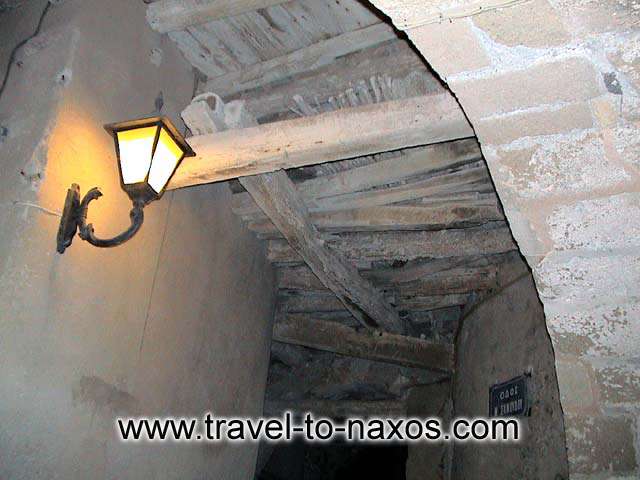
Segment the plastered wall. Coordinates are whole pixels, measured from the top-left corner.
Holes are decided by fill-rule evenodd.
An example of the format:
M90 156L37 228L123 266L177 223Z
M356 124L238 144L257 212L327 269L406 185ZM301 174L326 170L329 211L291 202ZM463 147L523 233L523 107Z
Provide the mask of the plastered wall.
M453 386L454 417L487 417L489 409L489 390L492 385L502 383L524 374L530 374L529 386L531 405L531 416L521 418L520 443L498 444L472 442L456 444L454 448L452 478L469 480L494 478L499 479L559 480L568 478L568 464L565 443L565 433L551 342L547 332L542 306L538 298L531 276L527 274L467 313L462 323L456 342L456 369Z
M130 202L119 186L112 141L102 129L102 124L151 114L157 93L164 92L164 112L177 121L177 113L189 102L193 88L193 74L169 41L146 28L144 3L127 0L68 0L50 9L42 34L23 48L0 103L0 124L7 129L0 140L0 473L0 479L30 479L251 478L255 462L256 446L122 444L115 438L115 415L201 415L205 413L259 415L267 373L273 302L273 275L259 243L231 213L228 188L221 184L173 192L145 208L146 221L138 236L119 248L99 250L77 239L63 256L54 252L58 217L27 204L35 204L52 211L61 210L67 187L77 181L84 192L97 185L106 195L92 204L89 215L98 235L108 237L127 227ZM13 43L32 30L45 1L35 0L0 16L0 61L4 62Z

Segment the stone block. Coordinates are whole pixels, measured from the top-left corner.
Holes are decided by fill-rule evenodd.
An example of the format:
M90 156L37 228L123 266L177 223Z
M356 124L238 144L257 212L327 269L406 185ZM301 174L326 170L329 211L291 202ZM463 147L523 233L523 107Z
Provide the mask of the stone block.
M607 406L628 406L636 409L640 403L640 366L637 360L623 361L611 361L602 366L598 366L594 367L596 382L598 386L600 402Z
M622 166L616 164L607 157L603 138L601 134L586 132L579 132L569 135L561 135L545 137L521 147L517 146L496 149L491 155L490 165L492 176L498 189L502 188L507 189L517 196L528 199L556 196L570 197L575 194L626 184L632 179Z
M637 467L636 454L634 446L635 436L634 417L590 416L565 415L565 424L570 467L572 474L588 474L601 473L611 475L633 472Z
M614 127L618 122L619 116L620 96L609 93L590 101L590 102L594 117L601 128L609 128Z
M486 12L473 17L474 24L485 31L495 42L509 46L515 46L519 45L538 48L562 45L568 42L570 38L558 16L547 0L535 0L527 3Z
M548 323L548 329L556 354L560 354L578 356L578 357L587 354L594 346L594 341L590 336L580 333L575 333L562 328L557 330Z
M559 102L574 102L587 100L599 96L602 92L594 65L586 58L572 57L552 62L540 63L523 70L501 73L491 77L478 79L451 79L450 87L458 97L463 107L472 120L497 114L544 105L553 105Z
M623 162L628 163L639 169L640 167L640 122L635 123L631 123L613 130L613 133L615 149Z
M506 144L523 137L547 135L569 132L568 131L590 129L593 125L593 119L591 111L587 103L576 103L557 108L533 109L526 111L483 118L473 123L478 137L482 144Z
M615 297L610 299L610 304L593 306L588 304L576 305L560 301L545 301L545 309L548 327L556 353L563 354L597 357L614 355L620 357L637 357L640 343L640 304Z
M615 248L640 247L640 193L626 193L618 195L590 200L585 200L574 204L561 206L554 210L547 220L550 228L550 233L556 249L560 250L577 249L604 250Z
M596 33L631 30L636 29L640 18L640 2L636 0L606 1L562 0L552 0L556 10L569 30L576 36L586 36Z
M564 413L596 413L598 410L593 379L593 373L589 365L579 360L572 358L562 358L557 357L556 366L561 403Z
M411 40L426 57L427 61L435 70L440 75L446 79L448 76L462 72L476 70L490 65L490 61L476 34L472 29L470 20L464 19L451 22L445 22L426 25L409 30L408 34Z
M544 300L561 300L564 304L573 305L589 305L596 306L603 301L603 292L607 292L607 300L631 298L637 297L640 280L640 253L634 254L606 254L595 255L590 252L584 252L564 251L551 254L535 267L534 271L540 296Z

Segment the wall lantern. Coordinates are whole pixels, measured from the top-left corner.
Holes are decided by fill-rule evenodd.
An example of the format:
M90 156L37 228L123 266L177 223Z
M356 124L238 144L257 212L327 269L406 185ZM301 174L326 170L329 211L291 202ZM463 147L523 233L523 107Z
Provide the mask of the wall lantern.
M108 125L104 127L114 138L122 188L134 203L130 213L131 225L126 231L110 239L102 239L95 236L92 224L86 224L89 203L103 195L98 188L92 188L80 201L80 188L76 183L68 190L57 237L57 252L62 253L71 245L73 238L78 230L80 238L98 247L113 247L121 244L133 237L141 227L144 218L143 209L145 205L160 198L173 174L184 157L191 157L195 154L167 117L154 117Z

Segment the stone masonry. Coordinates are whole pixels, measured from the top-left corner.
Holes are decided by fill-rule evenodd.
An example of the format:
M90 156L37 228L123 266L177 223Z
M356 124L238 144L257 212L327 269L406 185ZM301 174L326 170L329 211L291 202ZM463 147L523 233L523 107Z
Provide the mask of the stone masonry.
M637 478L640 452L638 421L640 402L640 85L640 0L537 0L510 3L499 9L496 1L443 0L434 2L374 0L374 4L404 30L432 67L451 88L473 124L514 235L535 276L537 288L545 309L548 329L553 342L566 428L571 479Z

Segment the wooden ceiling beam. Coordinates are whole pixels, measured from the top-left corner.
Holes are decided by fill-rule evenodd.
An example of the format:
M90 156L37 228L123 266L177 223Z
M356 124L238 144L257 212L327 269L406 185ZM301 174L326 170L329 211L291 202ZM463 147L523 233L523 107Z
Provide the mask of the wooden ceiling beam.
M424 276L408 282L396 282L385 279L374 281L374 285L381 289L396 289L403 294L437 294L462 293L480 290L485 290L495 286L498 266L494 265L475 267L460 266L452 269ZM296 290L312 292L323 290L323 285L310 269L305 266L277 268L277 287L282 290ZM364 278L371 280L375 278L376 270L368 270L359 272Z
M314 116L192 137L187 140L197 155L182 163L168 187L174 189L301 166L327 162L409 147L449 141L473 136L473 131L461 109L450 93L431 96L417 97L331 112Z
M395 309L385 300L382 294L371 283L360 276L356 268L342 259L338 254L327 247L321 235L310 221L305 205L297 193L294 185L283 170L266 174L241 178L240 181L261 208L276 226L287 240L289 245L304 261L326 287L333 292L340 301L366 328L381 329L391 332L404 333L404 325Z
M394 260L405 261L428 258L460 257L474 255L489 255L518 250L509 229L504 223L497 227L489 229L482 227L429 231L387 232L361 232L327 236L326 243L351 261L362 261ZM287 265L302 264L302 260L287 243L277 239L268 241L268 258L272 263Z
M504 215L498 206L479 206L452 203L444 206L435 207L425 206L391 206L369 207L331 212L317 212L309 214L311 221L320 231L332 233L339 232L392 231L429 230L451 228L458 228L483 224L488 222L502 220ZM268 239L279 238L279 231L270 220L265 218L261 220L252 220L247 225L249 229Z
M320 113L338 109L411 97L440 93L446 91L405 39L387 41L337 58L332 63L287 77L271 83L266 83L255 89L245 90L224 98L230 100L238 99L245 100L247 107L261 123L308 115L308 108ZM214 77L202 87L202 91L215 91L217 81Z
M335 201L327 198L366 191L375 187L380 187L402 181L418 175L429 175L483 159L477 140L470 138L405 150L383 160L331 174L309 179L296 184L296 188L307 203L312 205L309 211L329 211ZM246 216L259 212L259 209L247 193L237 193L233 198L232 208L235 214ZM342 202L344 208L350 208L347 202ZM488 172L486 178L488 182Z
M379 334L366 331L360 332L336 322L310 319L294 315L285 315L276 321L273 331L273 340L282 343L301 346L348 356L418 368L442 370L448 372L452 371L454 361L453 346L431 342L417 338L390 334Z
M367 327L398 333L404 333L404 325L398 314L371 283L361 277L356 268L342 260L338 254L327 248L320 234L310 220L304 203L284 170L279 170L274 172L244 177L239 180L255 201L287 240L292 248L305 260L309 267L328 289L332 291L357 320ZM223 130L231 124L231 116L241 125L248 125L255 121L243 109L241 103L232 111L216 96L213 107L202 97L195 100L183 113L183 118L192 131L225 133L235 130Z
M457 294L437 295L418 295L400 296L391 294L385 295L385 299L400 310L416 312L423 312L437 310L445 308L465 305L469 300L470 294L458 293ZM344 305L332 293L316 294L297 294L293 295L281 295L279 299L282 310L289 313L308 313L315 314L321 312L339 312L344 311Z
M163 33L185 29L190 26L202 24L223 18L238 15L243 13L284 3L290 0L161 0L150 4L147 8L147 20L152 29L158 32Z
M264 85L308 71L317 69L330 64L340 57L384 42L396 38L396 34L393 28L385 23L378 23L358 30L347 32L282 56L272 59L235 71L209 79L207 88L224 97L260 87Z

